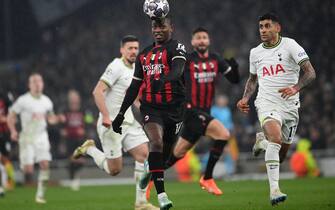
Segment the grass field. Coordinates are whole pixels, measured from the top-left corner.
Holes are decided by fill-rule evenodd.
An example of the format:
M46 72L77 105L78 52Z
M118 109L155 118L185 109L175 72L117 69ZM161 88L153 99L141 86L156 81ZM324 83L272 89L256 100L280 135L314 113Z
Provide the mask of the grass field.
M257 210L274 209L278 210L282 209L289 210L335 210L335 178L322 178L318 179L282 180L281 182L282 191L288 194L288 200L284 203L274 208L269 204L268 193L268 186L266 181L241 181L219 182L219 186L224 189L224 195L220 197L216 197L201 190L199 186L195 183L183 184L185 183L167 182L166 188L170 198L174 203L174 210ZM5 198L0 199L0 210L105 210L128 210L133 209L134 195L133 185L125 185L123 186L110 186L88 187L82 187L79 192L74 192L67 188L61 187L52 187L48 188L47 197L48 203L45 205L34 204L34 199L35 188L17 188L15 191L7 193ZM152 202L156 204L156 196L152 193Z

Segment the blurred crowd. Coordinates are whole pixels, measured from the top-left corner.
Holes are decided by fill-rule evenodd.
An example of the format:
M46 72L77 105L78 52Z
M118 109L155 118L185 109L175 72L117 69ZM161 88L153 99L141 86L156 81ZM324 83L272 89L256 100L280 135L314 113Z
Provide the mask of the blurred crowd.
M190 51L190 33L195 27L202 26L207 28L211 34L212 42L212 50L218 52L227 58L235 57L239 63L242 82L238 85L231 85L225 80L218 81L217 94L225 94L229 99L228 108L231 110L234 124L233 129L240 151L250 151L255 139L255 134L259 129L256 113L245 115L238 112L235 106L238 99L242 96L245 82L249 74L248 67L249 50L259 44L257 17L263 13L269 11L276 11L282 21L283 35L293 38L305 48L317 73L317 81L301 93L302 107L300 111L300 122L297 134L312 141L312 149L335 148L335 123L334 113L335 101L333 89L335 88L335 74L331 72L335 69L334 51L331 42L335 29L331 26L335 16L335 5L331 0L321 1L306 0L260 1L244 0L238 1L228 0L222 1L208 0L170 1L171 13L175 27L174 37L187 45ZM27 76L30 72L37 71L43 74L46 85L46 93L54 101L55 111L60 113L68 106L66 101L68 90L73 89L78 90L82 98L82 108L89 117L89 125L92 132L88 132L90 137L94 137L94 123L91 117L98 117L91 93L95 84L106 67L115 57L119 56L119 41L125 34L135 34L141 42L142 47L151 43L150 20L142 13L142 1L125 0L121 1L109 1L105 0L91 3L77 12L41 29L40 43L34 54L21 61L17 61L11 71L1 73L1 78L9 78L1 81L1 85L12 92L17 96L26 91ZM51 139L60 139L59 128L51 128L52 135ZM58 142L57 150L54 155L62 158L62 143Z

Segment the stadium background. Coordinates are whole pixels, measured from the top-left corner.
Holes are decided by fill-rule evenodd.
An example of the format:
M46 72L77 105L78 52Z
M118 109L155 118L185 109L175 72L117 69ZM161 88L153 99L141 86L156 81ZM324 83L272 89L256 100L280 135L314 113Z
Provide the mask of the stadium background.
M98 114L91 95L94 86L107 65L111 60L119 55L119 41L125 34L134 34L139 38L142 47L151 43L150 22L141 10L143 1L133 0L116 1L112 0L56 0L52 1L36 0L1 0L0 55L0 79L1 88L11 91L15 97L25 92L27 77L31 72L41 72L45 80L45 92L54 102L56 113L61 112L65 109L67 91L72 88L79 90L82 97L83 108L86 112L89 123L87 136L96 138L94 120ZM297 134L301 137L309 139L312 143L312 148L319 162L323 161L320 167L329 170L329 164L334 163L335 145L335 122L334 114L335 100L334 96L335 76L334 43L331 41L334 35L335 4L332 0L319 1L315 0L279 1L226 0L222 1L208 0L179 0L170 1L171 13L175 27L174 37L186 44L190 52L190 32L199 25L208 28L212 41L211 49L222 54L226 58L235 57L239 63L242 80L239 85L231 85L225 80L219 82L217 92L227 95L229 99L229 106L233 113L234 131L241 154L237 172L264 172L264 168L248 168L248 163L253 161L250 152L258 126L257 118L254 112L247 116L238 112L235 106L237 100L241 97L248 74L248 58L250 49L259 43L257 16L268 11L274 11L281 17L283 29L282 35L293 38L305 48L317 73L317 80L301 94L302 106L300 113L301 118ZM57 160L66 160L66 153L63 147L64 142L59 133L60 126L50 127L53 157ZM53 167L61 167L61 161L55 161ZM14 148L13 159L18 156Z

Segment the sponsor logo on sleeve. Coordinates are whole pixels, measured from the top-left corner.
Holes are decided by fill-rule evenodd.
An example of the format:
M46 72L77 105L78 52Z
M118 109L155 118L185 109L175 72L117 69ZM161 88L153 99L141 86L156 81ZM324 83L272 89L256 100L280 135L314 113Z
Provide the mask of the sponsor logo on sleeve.
M186 53L185 45L184 45L180 43L178 43L176 50L180 52L180 54L182 54Z

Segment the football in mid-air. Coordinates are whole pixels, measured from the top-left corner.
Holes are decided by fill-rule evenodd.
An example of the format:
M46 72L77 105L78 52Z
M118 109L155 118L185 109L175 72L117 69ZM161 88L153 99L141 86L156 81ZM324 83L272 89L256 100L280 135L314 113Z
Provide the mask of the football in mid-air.
M168 14L169 10L169 4L167 0L145 0L143 7L143 11L152 19L160 18L164 18Z

